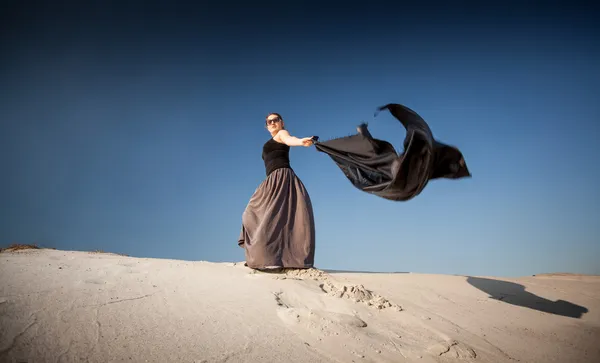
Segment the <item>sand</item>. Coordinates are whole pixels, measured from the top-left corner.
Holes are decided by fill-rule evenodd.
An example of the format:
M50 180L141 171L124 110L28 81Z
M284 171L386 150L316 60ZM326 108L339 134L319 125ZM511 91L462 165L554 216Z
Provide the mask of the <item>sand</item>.
M600 277L562 274L507 279L423 274L329 273L315 269L274 273L263 273L250 270L241 263L219 263L126 257L112 254L39 249L0 253L0 362L7 362L417 362L600 362Z

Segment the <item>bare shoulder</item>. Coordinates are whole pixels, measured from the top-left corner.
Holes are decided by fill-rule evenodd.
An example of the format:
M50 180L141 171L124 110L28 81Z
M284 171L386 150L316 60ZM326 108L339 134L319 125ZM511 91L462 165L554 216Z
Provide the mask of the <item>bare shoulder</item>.
M284 141L291 136L290 135L288 131L284 129L277 131L277 134L273 137L275 140Z

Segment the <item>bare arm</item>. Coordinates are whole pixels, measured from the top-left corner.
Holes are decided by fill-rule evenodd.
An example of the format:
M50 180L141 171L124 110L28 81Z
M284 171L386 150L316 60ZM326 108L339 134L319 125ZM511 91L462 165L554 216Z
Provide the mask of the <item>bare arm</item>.
M281 130L277 133L276 138L277 138L282 142L289 146L310 146L313 144L312 137L300 138L290 135L288 131L286 130Z

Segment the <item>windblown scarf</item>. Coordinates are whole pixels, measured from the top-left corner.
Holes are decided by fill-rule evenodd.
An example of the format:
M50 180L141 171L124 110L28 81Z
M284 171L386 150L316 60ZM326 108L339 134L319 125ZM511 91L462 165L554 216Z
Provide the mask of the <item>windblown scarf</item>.
M375 115L387 108L392 115L402 123L406 130L403 153L399 154L389 142L373 138L367 128L367 124L363 123L357 127L358 134L319 142L317 137L314 144L318 151L329 155L353 185L360 190L393 201L407 201L420 194L430 180L441 178L452 179L471 177L462 153L458 148L441 143L435 139L428 125L417 113L405 106L398 104L388 104L378 108Z

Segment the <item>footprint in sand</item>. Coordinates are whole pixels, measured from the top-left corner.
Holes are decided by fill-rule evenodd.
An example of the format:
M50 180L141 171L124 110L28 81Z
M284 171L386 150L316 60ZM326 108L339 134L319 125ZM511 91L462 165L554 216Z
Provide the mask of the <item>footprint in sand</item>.
M462 359L460 360L469 359L475 359L477 356L476 352L471 348L466 346L463 344L456 341L450 341L448 342L444 342L433 345L428 348L428 352L436 356L451 358Z
M274 293L277 306L277 314L283 323L299 337L306 344L324 355L336 360L351 362L359 357L364 357L366 353L374 353L377 348L373 349L360 345L359 340L367 334L360 331L367 328L368 324L358 316L340 306L330 305L325 301L313 297L319 296L316 290L311 297L305 292L298 294L279 292Z
M344 330L343 327L362 328L367 326L366 322L356 316L344 313L339 313L331 311L326 311L317 309L315 310L304 307L295 307L287 302L286 295L282 292L274 293L277 304L280 308L278 312L279 316L284 322L294 324L300 323L304 321L309 322L309 325L319 325L321 331L330 330L337 332ZM330 324L335 325L330 327Z
M363 303L374 308L379 310L389 308L391 308L397 311L402 311L402 308L398 305L391 302L382 296L378 295L367 289L362 285L349 285L334 284L328 281L326 281L320 285L321 289L330 296L347 299L359 303Z

